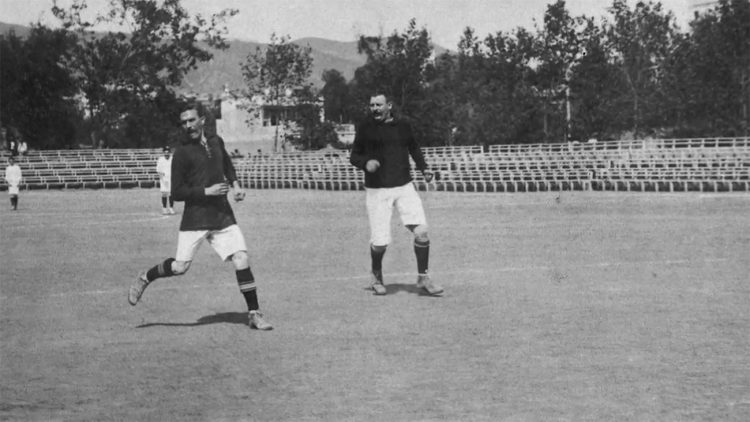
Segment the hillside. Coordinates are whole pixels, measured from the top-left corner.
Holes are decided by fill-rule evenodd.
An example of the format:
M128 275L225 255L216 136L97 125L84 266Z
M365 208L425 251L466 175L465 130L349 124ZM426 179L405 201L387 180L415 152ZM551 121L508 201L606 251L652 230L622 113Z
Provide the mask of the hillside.
M245 87L240 67L248 55L255 52L260 43L235 39L230 41L230 47L223 51L213 50L214 57L211 61L200 64L198 68L187 75L183 84L177 91L190 91L202 93L215 93L223 90L225 86L232 90L237 90ZM356 41L348 42L343 42L317 38L304 38L293 42L304 47L308 45L312 48L313 65L311 81L316 87L323 87L322 74L325 69L337 69L348 81L352 78L356 69L365 63L365 57L358 54ZM13 30L17 36L26 37L31 29L27 26L11 24L0 22L0 34L6 34Z
M231 40L229 49L222 51L213 51L214 57L210 62L200 64L198 68L187 75L181 89L199 92L217 92L223 89L225 85L230 90L241 89L245 87L240 67L248 55L253 53L260 44L254 42L238 40ZM324 70L331 69L337 69L348 81L352 78L356 69L365 63L365 57L357 54L357 45L355 41L349 42L342 42L316 38L304 38L293 42L302 46L310 46L312 50L311 54L313 59L311 82L317 87L323 87L322 76Z
M253 41L229 40L230 47L223 51L213 51L214 57L211 61L199 65L197 69L187 74L182 85L178 90L182 92L211 93L218 93L226 87L231 90L242 90L245 86L240 67L248 55L255 52L256 48L262 44ZM363 55L358 54L356 41L346 42L310 37L292 41L301 46L310 46L312 50L313 64L311 79L312 84L320 89L323 85L322 75L325 70L336 69L349 81L353 78L356 69L364 64L366 59ZM6 34L12 30L16 35L24 37L29 34L30 28L26 26L10 24L0 22L0 34ZM439 46L435 46L435 54L439 55L447 50Z
M0 34L6 34L12 31L18 36L22 37L26 37L30 33L31 29L30 27L21 25L5 23L0 21Z

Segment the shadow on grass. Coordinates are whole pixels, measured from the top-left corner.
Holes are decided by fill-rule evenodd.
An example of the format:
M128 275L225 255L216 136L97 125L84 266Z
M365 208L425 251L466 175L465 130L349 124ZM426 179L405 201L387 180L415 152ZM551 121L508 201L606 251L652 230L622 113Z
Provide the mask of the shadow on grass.
M425 290L416 286L416 284L394 283L392 284L385 284L386 290L386 296L395 294L401 292L405 292L409 294L414 294L419 296L430 297L442 297L442 294L438 295L432 295L428 294ZM371 290L368 286L365 290Z
M159 322L142 324L137 326L136 328L162 327L190 327L224 323L229 324L235 324L248 325L248 316L247 312L226 312L224 313L219 313L202 317L195 322L183 323L179 323Z

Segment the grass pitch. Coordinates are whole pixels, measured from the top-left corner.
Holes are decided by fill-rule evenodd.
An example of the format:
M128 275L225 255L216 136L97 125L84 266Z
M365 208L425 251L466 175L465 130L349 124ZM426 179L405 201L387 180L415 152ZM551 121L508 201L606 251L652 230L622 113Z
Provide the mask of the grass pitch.
M414 287L416 268L411 236L394 218L394 241L385 256L384 273L389 294L381 298L366 290L369 263L368 234L363 192L285 191L249 191L247 200L233 206L248 243L262 308L276 328L270 332L251 331L230 263L222 263L205 243L187 275L153 283L135 308L127 305L127 288L137 273L173 255L180 216L161 216L158 190L22 192L19 211L0 210L0 420L257 421L667 421L750 421L750 219L748 194L660 194L588 192L517 194L422 193L431 229L431 274L447 289L444 298L424 296Z

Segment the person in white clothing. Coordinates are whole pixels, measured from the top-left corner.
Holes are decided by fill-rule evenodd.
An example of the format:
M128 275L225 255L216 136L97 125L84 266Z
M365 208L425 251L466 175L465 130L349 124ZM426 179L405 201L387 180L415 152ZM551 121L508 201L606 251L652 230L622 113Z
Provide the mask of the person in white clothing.
M156 166L157 173L159 174L159 182L161 195L162 211L163 214L176 214L173 208L174 202L171 196L171 170L172 160L170 146L164 146L163 151L164 155L158 158Z
M22 140L19 144L18 147L18 153L22 156L23 156L27 155L28 151L28 146L26 142Z
M19 191L19 187L22 180L22 172L20 166L15 161L14 157L8 157L8 163L9 163L5 170L5 179L8 185L8 191L10 198L11 206L11 210L17 210Z

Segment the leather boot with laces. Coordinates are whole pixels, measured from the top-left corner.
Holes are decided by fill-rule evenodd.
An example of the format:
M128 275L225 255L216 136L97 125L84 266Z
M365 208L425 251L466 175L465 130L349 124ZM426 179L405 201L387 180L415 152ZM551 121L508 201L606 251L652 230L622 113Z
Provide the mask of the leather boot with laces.
M146 278L146 272L141 272L131 286L130 286L128 298L129 303L134 307L139 301L146 288L150 284Z
M373 271L371 274L371 280L370 289L373 290L375 295L386 295L387 291L383 283L382 271Z
M261 330L272 330L273 326L265 320L262 313L258 311L249 311L249 326L254 329Z
M428 274L419 274L417 282L417 287L425 290L428 294L433 295L441 295L444 291L443 287L433 282Z

